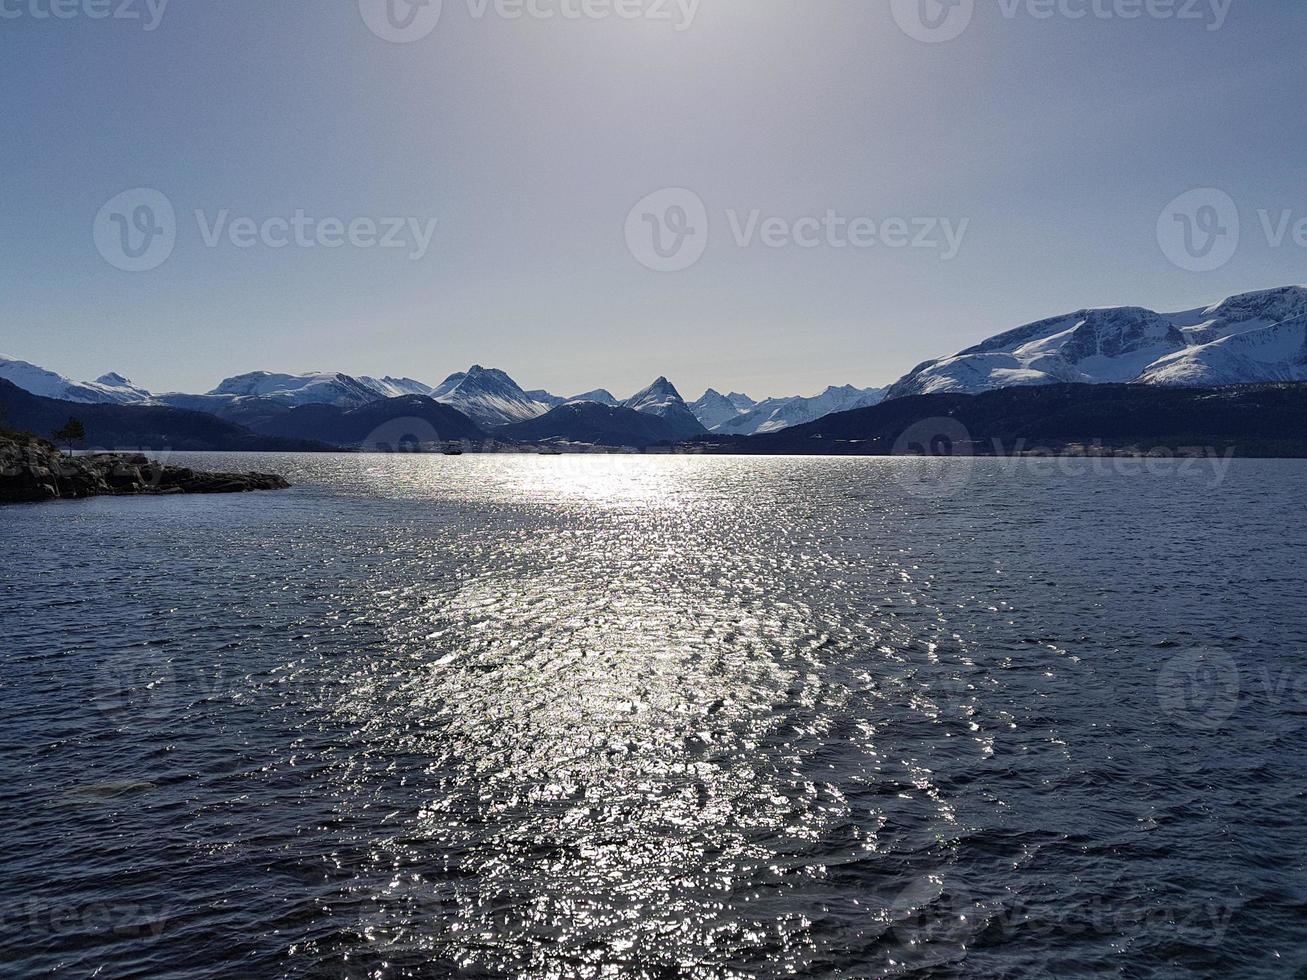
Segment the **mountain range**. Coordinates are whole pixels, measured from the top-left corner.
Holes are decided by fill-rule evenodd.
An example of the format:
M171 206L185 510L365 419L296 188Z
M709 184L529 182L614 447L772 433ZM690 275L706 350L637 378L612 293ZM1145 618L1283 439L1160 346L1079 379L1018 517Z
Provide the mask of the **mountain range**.
M923 363L890 388L887 398L951 392L974 394L1006 387L1069 383L1092 384L1128 383L1167 386L1207 387L1307 380L1307 287L1292 286L1238 295L1209 307L1168 314L1132 307L1089 309L1021 326L951 356Z
M1071 384L1209 388L1234 385L1307 381L1307 287L1291 286L1234 296L1214 305L1172 314L1133 307L1086 309L1017 327L950 356L924 362L888 388L830 387L817 396L772 397L759 401L735 391L725 396L713 388L689 404L665 376L623 402L603 388L572 397L523 388L504 371L475 365L433 386L408 377L370 377L328 372L300 374L253 372L225 379L207 394L152 393L114 372L80 383L19 359L0 357L0 378L35 396L71 404L166 408L213 416L265 437L316 440L346 446L406 412L443 439L525 439L640 447L716 435L729 437L771 435L835 415L921 394L981 394L1001 389ZM435 410L439 404L458 416Z

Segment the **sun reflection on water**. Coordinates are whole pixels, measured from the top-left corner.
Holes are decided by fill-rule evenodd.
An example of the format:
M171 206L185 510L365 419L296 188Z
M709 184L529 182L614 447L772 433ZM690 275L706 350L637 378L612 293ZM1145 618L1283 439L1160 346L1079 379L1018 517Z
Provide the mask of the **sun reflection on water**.
M875 646L876 636L835 608L814 609L814 596L828 604L832 580L848 584L838 556L792 546L802 527L773 514L761 532L758 509L773 506L705 482L694 460L552 457L504 470L483 464L485 479L464 482L459 491L489 506L540 508L533 531L487 541L452 575L389 600L427 609L422 617L385 617L397 659L369 674L337 706L380 752L425 759L426 803L406 827L391 859L403 871L375 896L379 911L369 928L389 942L447 961L546 976L575 975L587 965L635 963L688 972L694 964L743 964L759 954L798 970L814 956L811 918L792 909L794 895L807 894L802 907L836 890L830 876L869 860L881 848L886 809L855 800L888 778L872 725L860 715L875 701L877 684L844 669L848 657ZM955 819L924 766L907 760L895 780L928 841ZM843 941L857 942L885 930L885 917L863 907L842 928ZM838 769L821 760L840 744Z

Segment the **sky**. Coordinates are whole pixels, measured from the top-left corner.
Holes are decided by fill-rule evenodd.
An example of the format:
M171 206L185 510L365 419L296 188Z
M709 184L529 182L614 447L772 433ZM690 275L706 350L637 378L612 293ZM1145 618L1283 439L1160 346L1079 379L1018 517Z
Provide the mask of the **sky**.
M524 386L569 395L604 386L622 397L665 374L690 398L709 386L764 395L812 394L831 384L886 385L916 365L1025 322L1090 306L1138 305L1169 312L1208 304L1235 293L1307 280L1307 130L1302 77L1307 5L1286 0L648 0L235 0L0 0L0 351L82 380L114 370L155 391L207 391L224 377L255 370L409 376L432 384L474 363L503 368ZM1193 242L1178 254L1175 236L1192 227Z

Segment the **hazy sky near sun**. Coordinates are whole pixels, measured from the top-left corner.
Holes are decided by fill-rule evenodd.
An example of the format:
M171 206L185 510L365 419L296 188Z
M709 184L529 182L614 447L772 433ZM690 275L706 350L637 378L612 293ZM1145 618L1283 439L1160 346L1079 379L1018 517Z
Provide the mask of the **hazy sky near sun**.
M1307 218L1307 131L1302 74L1307 4L1274 0L1173 0L1196 19L1130 17L1146 0L979 1L969 27L953 41L926 44L901 29L890 0L702 0L687 20L687 0L621 0L638 18L505 17L479 0L447 0L428 36L396 44L370 30L357 0L171 0L152 31L151 2L130 0L142 19L92 18L98 0L63 0L71 17L44 17L51 0L0 0L0 351L81 379L116 370L155 390L208 390L223 377L256 369L406 375L432 383L475 362L505 369L526 387L571 394L603 385L624 396L664 373L692 398L709 385L761 395L816 392L828 384L887 384L915 365L1020 323L1087 306L1129 304L1181 310L1246 290L1307 281L1307 246L1268 243L1256 212ZM801 224L814 247L737 245L733 231L757 218L945 218L966 234L950 261L939 248L837 247ZM436 220L429 250L306 246L204 241L216 221L292 219L298 209L308 218ZM1183 272L1158 247L1157 218L1177 194L1202 186L1227 190L1241 209L1243 239L1235 258L1214 273ZM698 262L678 272L651 272L627 246L627 215L644 196L667 187L691 189L707 208L707 246ZM92 234L103 205L133 187L159 190L176 209L175 249L157 269L127 273L105 261ZM582 0L533 0L536 13L580 11Z

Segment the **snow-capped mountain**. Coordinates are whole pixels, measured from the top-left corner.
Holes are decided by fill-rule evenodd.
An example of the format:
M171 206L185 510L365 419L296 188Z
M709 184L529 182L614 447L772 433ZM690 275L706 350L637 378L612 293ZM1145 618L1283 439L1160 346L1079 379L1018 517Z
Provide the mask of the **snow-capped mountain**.
M435 389L431 396L436 400L452 406L482 425L496 425L532 419L545 414L551 407L532 398L503 371L475 365L466 372L460 372L450 376Z
M1307 381L1307 288L1290 287L1240 295L1204 310L1180 316L1193 323L1180 327L1193 346L1164 358L1149 367L1140 380L1150 384L1177 386L1215 386L1259 382Z
M643 413L657 416L667 421L678 438L682 439L704 434L707 430L694 415L677 390L665 377L659 377L653 384L625 401L621 406Z
M1297 286L1238 295L1210 307L1168 314L1132 307L1085 310L1033 323L999 335L953 356L924 363L891 387L889 397L937 393L977 393L1011 386L1062 383L1135 383L1205 386L1304 379L1300 327L1307 315L1307 288Z
M408 378L396 378L388 376L378 379L365 376L360 376L357 380L382 398L394 398L412 395L430 396L433 390L430 386L418 381Z
M207 394L167 393L155 396L151 403L212 414L242 424L248 424L303 406L326 405L344 409L354 409L386 397L364 381L344 374L319 372L297 375L267 372L254 372L226 379Z
M1139 308L1114 308L1083 311L1030 324L994 337L957 355L923 364L891 388L890 396L959 392L972 393L1010 386L1061 383L1123 383L1137 379L1150 364L1187 346L1186 338L1175 324L1157 313Z
M1234 335L1254 331L1280 323L1307 313L1307 287L1289 286L1276 289L1252 292L1233 296L1213 306L1183 313L1167 315L1182 331L1191 344L1202 345Z
M249 398L255 397L270 399L295 407L308 404L328 404L344 408L358 407L378 399L378 393L358 379L339 373L311 373L296 375L265 372L253 372L224 380L208 394L216 397Z
M567 400L567 403L589 402L593 402L610 407L618 407L620 403L607 389L597 389L573 397Z
M527 397L536 402L551 408L557 407L567 403L568 399L553 394L543 389L537 389L526 392Z
M150 391L135 384L115 371L99 376L94 382L87 383L88 387L103 393L114 400L123 403L130 403L136 401L146 401L153 397Z
M744 411L727 397L710 388L698 400L688 405L697 419L710 431L725 423L738 417Z
M746 394L736 392L732 392L724 397L741 412L745 412L751 410L757 406L758 402Z
M1307 382L1307 316L1299 316L1289 321L1230 336L1162 358L1148 368L1140 380L1147 384L1171 386L1211 387L1259 382Z
M759 403L753 408L719 424L713 431L731 435L749 435L779 431L792 426L806 423L833 413L853 410L877 404L885 398L885 389L844 386L828 388L819 395L812 397L798 396L768 399Z
M555 395L545 389L526 391L527 396L531 399L550 409L565 405L586 402L592 402L611 407L619 406L619 401L609 392L605 389L598 389L574 396L569 398Z
M86 404L127 404L149 400L151 394L117 373L104 374L94 382L76 382L25 361L0 355L0 377L33 394L49 398Z

